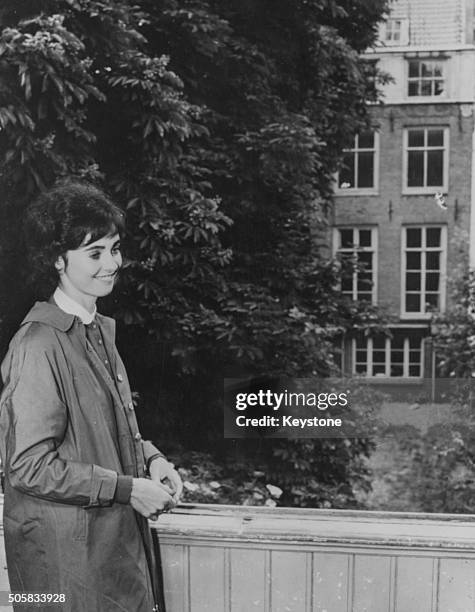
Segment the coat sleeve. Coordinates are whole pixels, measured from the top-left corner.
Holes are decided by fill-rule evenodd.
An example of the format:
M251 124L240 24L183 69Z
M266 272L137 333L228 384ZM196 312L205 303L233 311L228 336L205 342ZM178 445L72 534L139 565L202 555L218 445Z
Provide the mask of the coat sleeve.
M5 472L11 486L27 494L47 500L86 507L107 506L113 502L117 483L117 472L92 464L61 458L57 450L63 440L68 423L68 410L61 398L61 382L55 353L39 335L28 332L12 351L5 388L0 403L0 431L3 438L3 457Z

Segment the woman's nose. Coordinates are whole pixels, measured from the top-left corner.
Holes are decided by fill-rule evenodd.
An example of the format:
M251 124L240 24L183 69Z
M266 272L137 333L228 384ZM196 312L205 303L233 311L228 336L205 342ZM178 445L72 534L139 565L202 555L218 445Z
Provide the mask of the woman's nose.
M120 255L109 253L106 258L104 262L104 268L109 272L114 272L120 268L122 264L122 259Z

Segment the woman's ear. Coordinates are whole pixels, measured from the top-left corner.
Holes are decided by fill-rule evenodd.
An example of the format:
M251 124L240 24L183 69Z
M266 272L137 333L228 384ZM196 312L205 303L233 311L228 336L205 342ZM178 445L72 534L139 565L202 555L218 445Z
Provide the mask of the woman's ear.
M63 257L64 256L59 256L54 265L55 265L56 270L61 274L64 271L65 267L65 261Z

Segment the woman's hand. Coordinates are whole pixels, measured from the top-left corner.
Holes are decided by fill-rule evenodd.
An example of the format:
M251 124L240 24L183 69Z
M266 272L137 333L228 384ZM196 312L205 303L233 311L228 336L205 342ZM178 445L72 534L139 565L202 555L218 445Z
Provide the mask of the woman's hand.
M158 458L154 459L150 465L149 470L152 481L161 485L170 493L176 505L178 502L183 490L183 484L180 476L174 468L174 464L159 456Z
M131 495L130 499L130 503L137 512L146 518L156 519L159 514L168 511L177 504L171 495L166 491L165 487L151 480L144 478L133 478Z

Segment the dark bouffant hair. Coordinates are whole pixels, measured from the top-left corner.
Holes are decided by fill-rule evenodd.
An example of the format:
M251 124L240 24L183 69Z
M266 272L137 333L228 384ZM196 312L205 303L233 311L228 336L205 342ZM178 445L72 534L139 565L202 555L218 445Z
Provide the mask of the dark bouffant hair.
M24 229L26 244L30 266L30 280L42 294L49 295L58 282L58 274L54 265L58 258L69 250L74 250L85 244L91 243L103 237L115 234L123 235L125 228L125 215L102 190L88 183L70 179L62 181L40 195L37 199L27 210Z

